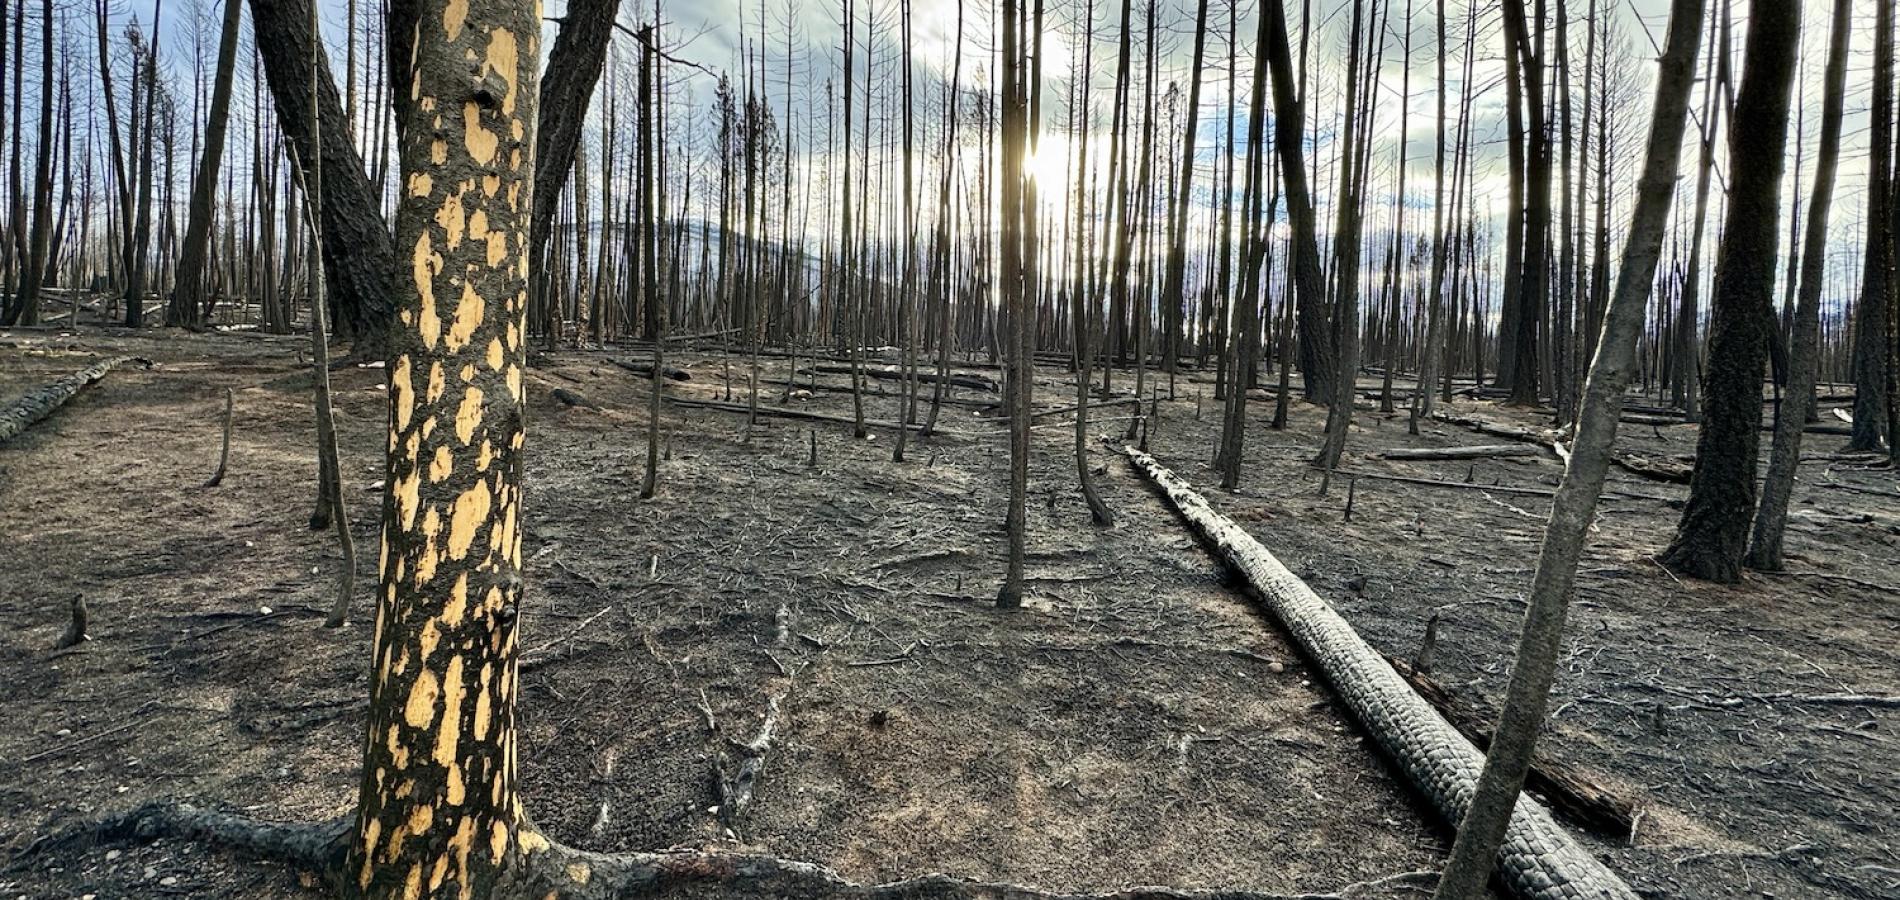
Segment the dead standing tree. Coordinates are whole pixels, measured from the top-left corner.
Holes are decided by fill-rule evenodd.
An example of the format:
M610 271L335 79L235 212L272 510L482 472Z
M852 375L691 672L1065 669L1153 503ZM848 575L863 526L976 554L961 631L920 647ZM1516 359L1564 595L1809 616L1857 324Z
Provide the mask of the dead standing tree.
M242 0L225 0L210 106L197 175L193 182L186 230L180 254L176 279L166 314L167 325L197 327L202 324L208 293L206 279L210 274L208 261L211 233L216 214L215 201L218 178L224 153L242 9Z
M1778 245L1779 197L1800 21L1799 4L1751 0L1744 70L1734 106L1730 134L1731 186L1728 210L1713 281L1708 370L1704 383L1704 421L1699 433L1690 494L1672 543L1658 559L1677 573L1727 583L1738 581L1756 501L1756 474L1762 407L1761 385L1767 356Z
M1001 232L1000 271L1002 296L1009 313L1008 390L1010 394L1010 454L1006 573L996 601L999 607L1014 608L1021 605L1023 587L1035 324L1031 293L1034 274L1025 271L1025 230L1034 227L1036 212L1024 199L1024 157L1028 144L1028 95L1036 86L1025 83L1024 12L1019 0L1003 0L1002 76L1001 83Z
M1764 481L1745 564L1763 572L1783 569L1782 540L1807 417L1812 410L1816 371L1816 350L1822 289L1825 276L1827 229L1840 145L1850 33L1851 0L1836 0L1827 56L1820 142L1799 277L1799 300L1793 316L1786 389L1776 409L1770 465ZM1891 30L1881 32L1883 40L1891 40Z

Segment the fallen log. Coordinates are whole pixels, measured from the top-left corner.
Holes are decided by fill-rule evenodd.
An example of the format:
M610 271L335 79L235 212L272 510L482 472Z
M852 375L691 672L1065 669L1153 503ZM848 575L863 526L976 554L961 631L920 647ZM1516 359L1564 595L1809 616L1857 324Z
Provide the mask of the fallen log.
M664 398L668 404L685 408L700 408L740 414L755 413L760 418L779 418L821 422L855 427L856 421L851 417L821 413L793 408L761 405L754 410L744 403L669 397ZM894 431L900 427L907 427L916 433L945 438L958 439L968 436L939 427L933 431L918 423L902 426L898 422L866 418L864 422L865 427Z
M642 377L651 378L653 373L653 367L651 363L636 363L623 360L611 360L614 365ZM663 377L670 380L683 382L691 380L691 374L684 370L668 365L662 365L660 370Z
M1601 834L1621 840L1629 837L1635 825L1637 805L1634 800L1604 783L1603 777L1579 769L1552 757L1541 743L1534 753L1525 787L1575 822ZM1496 711L1476 702L1468 701L1403 659L1388 655L1387 660L1418 694L1426 699L1446 720L1480 750L1488 750L1492 734L1492 725L1498 718Z
M116 357L101 361L28 392L0 412L0 445L8 442L51 414L89 385L101 379L115 367L133 361L134 357Z
M1483 755L1406 682L1379 652L1369 647L1348 622L1241 527L1211 507L1192 487L1147 454L1126 446L1117 448L1165 497L1196 534L1244 580L1261 606L1282 625L1360 722L1446 822L1455 825L1463 819L1484 762ZM1557 824L1541 801L1526 796L1518 801L1497 859L1496 880L1523 900L1636 899L1634 892Z
M1554 497L1556 492L1552 489L1489 484L1480 482L1459 482L1356 470L1340 469L1339 474L1355 478L1362 478L1438 487L1479 490L1489 492L1526 496Z
M1557 439L1545 433L1468 416L1457 415L1440 410L1432 413L1432 419L1485 433L1544 447L1559 455ZM1680 484L1689 483L1692 470L1689 466L1653 460L1627 451L1616 451L1611 458L1612 463L1630 473L1654 480Z
M1000 386L996 380L986 376L969 373L951 373L945 377L933 372L919 371L914 375L919 382L933 384L941 380L953 386L998 393ZM900 381L904 378L903 373L893 368L866 366L859 367L864 377L883 380ZM821 363L810 367L819 374L850 375L851 366Z
M1508 457L1522 457L1543 455L1537 447L1524 444L1504 444L1438 448L1405 448L1386 450L1379 454L1382 458L1398 460L1463 460Z

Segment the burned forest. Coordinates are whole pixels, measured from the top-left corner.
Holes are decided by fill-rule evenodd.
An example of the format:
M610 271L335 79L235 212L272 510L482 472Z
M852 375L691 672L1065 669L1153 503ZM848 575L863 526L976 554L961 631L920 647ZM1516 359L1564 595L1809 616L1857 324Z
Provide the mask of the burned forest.
M943 900L1573 900L1900 897L1900 107L1893 0L0 0L0 897Z

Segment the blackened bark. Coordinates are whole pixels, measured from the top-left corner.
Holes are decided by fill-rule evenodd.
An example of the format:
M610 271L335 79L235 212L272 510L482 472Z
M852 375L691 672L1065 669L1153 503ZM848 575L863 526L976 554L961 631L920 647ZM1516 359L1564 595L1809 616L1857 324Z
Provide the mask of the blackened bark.
M1292 235L1290 257L1296 296L1299 355L1305 396L1308 401L1326 403L1334 397L1335 361L1317 240L1314 208L1308 186L1304 155L1304 107L1297 95L1286 26L1283 0L1270 0L1263 13L1268 19L1264 48L1272 74L1275 152L1279 160Z
M1895 0L1878 0L1876 7L1874 70L1870 118L1870 136L1866 242L1861 293L1854 322L1855 336L1852 361L1855 389L1852 430L1848 450L1876 451L1889 436L1885 432L1887 354L1884 345L1890 309L1896 291L1892 172L1895 45L1893 35Z
M550 52L539 103L540 119L536 134L534 200L529 242L533 325L543 332L552 325L551 302L547 296L547 244L560 193L572 170L586 113L600 75L621 0L572 0ZM585 230L589 223L579 220L576 226ZM652 341L656 336L650 332L643 336Z
M1752 0L1744 71L1736 98L1730 136L1731 180L1730 201L1713 282L1708 367L1703 383L1705 404L1689 498L1673 542L1659 559L1675 572L1719 582L1738 582L1756 498L1756 475L1763 377L1770 328L1778 242L1779 193L1800 21L1800 6L1776 0Z
M187 227L166 319L168 325L195 327L200 324L205 306L205 279L211 226L216 215L215 196L228 122L242 5L236 0L226 0L208 119L197 178L193 185Z
M1813 405L1819 310L1826 265L1825 253L1831 201L1839 153L1851 19L1851 0L1836 0L1827 63L1821 136L1799 281L1799 299L1793 317L1786 388L1776 412L1773 448L1746 560L1749 568L1775 572L1783 567L1782 539L1807 416Z
M414 84L417 97L398 133L404 187L396 216L400 241L418 261L390 286L402 313L389 332L387 485L382 515L382 578L372 658L370 706L358 805L345 872L349 888L366 896L511 896L499 889L510 866L548 846L525 822L518 795L515 705L521 596L521 485L524 433L525 297L527 286L523 254L531 202L539 24L536 3L426 0L415 29L390 41L418 48L402 84ZM463 239L483 228L488 240Z
M381 212L378 187L370 182L353 141L341 128L325 129L321 139L323 252L331 315L337 338L352 341L357 355L380 355L393 314L394 245ZM250 0L254 33L282 132L293 142L298 160L313 160L310 105L311 56L324 60L325 71L316 74L320 118L328 122L345 122L343 107L321 47L313 47L314 37L309 26L309 0ZM410 90L406 75L393 92L401 96ZM390 40L392 49L404 40Z

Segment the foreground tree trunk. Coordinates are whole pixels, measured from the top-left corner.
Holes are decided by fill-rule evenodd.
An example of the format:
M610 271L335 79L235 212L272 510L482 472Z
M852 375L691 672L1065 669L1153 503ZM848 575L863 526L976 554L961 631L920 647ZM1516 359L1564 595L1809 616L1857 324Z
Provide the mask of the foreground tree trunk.
M1026 533L1026 504L1034 350L1034 311L1029 299L1029 283L1034 275L1025 271L1024 228L1033 226L1034 211L1023 200L1023 163L1028 140L1026 90L1024 76L1020 0L1003 0L1001 149L1003 156L1001 176L1001 262L1002 296L1008 310L1009 337L1008 378L1010 429L1009 497L1006 518L1007 535L1006 572L997 600L998 607L1011 608L1021 606Z
M1778 244L1779 192L1800 23L1800 5L1770 0L1752 0L1744 70L1731 122L1731 185L1729 206L1713 282L1708 371L1703 383L1704 419L1699 434L1690 494L1674 540L1658 559L1677 573L1724 583L1738 582L1755 505L1757 455L1762 408L1762 378L1767 355Z
M1820 302L1825 271L1827 230L1840 144L1850 32L1851 0L1836 0L1826 68L1820 144L1801 265L1798 305L1794 314L1786 387L1776 413L1770 462L1745 562L1751 568L1764 571L1782 570L1782 538L1807 417L1813 406Z
M1497 863L1544 719L1578 558L1593 520L1611 456L1625 389L1629 382L1668 218L1702 21L1703 0L1673 0L1666 50L1660 63L1647 158L1615 294L1606 313L1604 330L1585 385L1578 421L1578 434L1553 506L1541 551L1504 707L1472 799L1460 825L1452 853L1434 896L1436 900L1475 900L1484 896L1487 878Z
M530 214L540 26L533 1L467 4L449 0L420 0L410 33L392 35L392 42L415 48L402 83L416 86L398 131L402 176L396 243L413 263L395 283L398 322L390 337L388 489L383 510L381 588L372 659L371 705L359 804L345 872L368 895L490 896L508 865L534 840L521 815L516 762L517 631L522 593L520 495L527 276L524 255Z

